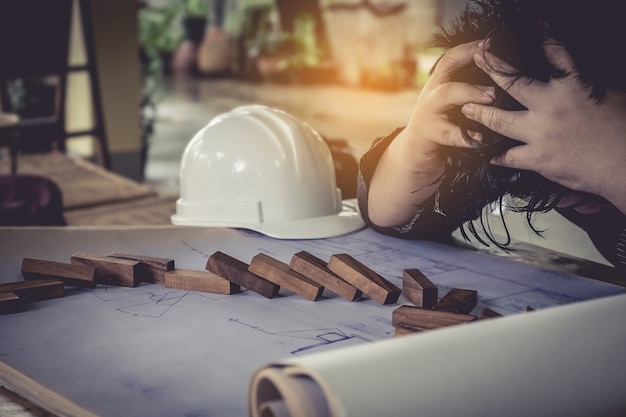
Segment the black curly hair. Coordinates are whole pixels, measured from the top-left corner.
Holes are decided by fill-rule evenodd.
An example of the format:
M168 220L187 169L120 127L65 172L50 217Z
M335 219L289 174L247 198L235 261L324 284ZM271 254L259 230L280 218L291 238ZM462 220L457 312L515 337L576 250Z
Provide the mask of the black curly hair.
M470 0L459 16L447 27L440 29L432 38L431 45L446 50L460 44L476 40L489 40L489 51L515 68L515 72L508 74L518 80L522 78L542 82L568 75L564 70L553 65L546 55L544 46L549 43L561 44L573 58L580 80L590 87L590 96L600 102L609 90L626 91L626 65L622 42L626 39L625 25L612 0L581 1L577 0ZM532 214L552 210L570 190L533 172L496 166L490 163L491 159L521 142L498 134L464 117L460 108L454 108L448 115L450 121L459 126L466 141L472 145L472 149L454 148L448 150L446 166L436 198L436 208L439 200L470 202L463 207L463 218L470 220L461 230L464 237L468 239L466 228L479 240L483 242L474 223L477 219L491 242L501 246L507 245L509 240L503 243L495 241L485 221L484 208L494 203L502 205L504 196L518 197L525 203L508 207L513 210L526 213L528 224L537 234L542 233L532 225ZM452 73L452 80L481 85L490 85L496 88L495 106L507 110L525 110L525 107L492 81L487 75L472 63ZM479 143L470 137L469 131L481 132L482 138Z

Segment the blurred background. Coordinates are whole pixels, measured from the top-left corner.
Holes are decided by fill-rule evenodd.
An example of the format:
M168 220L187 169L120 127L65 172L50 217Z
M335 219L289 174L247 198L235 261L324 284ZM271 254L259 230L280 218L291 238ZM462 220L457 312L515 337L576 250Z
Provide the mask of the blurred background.
M187 140L211 118L240 104L259 103L279 107L306 121L326 137L343 141L357 159L375 138L407 122L417 92L439 52L428 48L429 38L436 28L454 15L462 4L460 0L414 0L393 2L342 0L151 0L143 3L139 13L140 44L144 77L143 92L147 111L143 113L145 140L148 144L147 159L143 173L146 181L161 189L176 189L179 157Z
M407 92L415 93L436 55L426 47L431 34L458 10L461 0L409 0L396 2L369 0L51 0L7 0L0 3L0 50L4 63L0 76L2 90L1 113L15 113L30 124L55 117L57 125L22 128L18 143L19 153L45 152L55 148L89 159L111 171L138 181L147 181L159 188L161 182L175 182L174 167L156 164L179 160L182 150L192 134L217 114L241 104L259 103L277 105L315 125L316 118L326 121L319 126L327 136L343 136L361 154L364 143L406 121L403 98ZM362 122L367 137L349 127ZM372 131L372 115L384 127ZM395 106L399 116L384 122ZM25 61L13 69L8 63ZM358 114L345 118L341 111Z

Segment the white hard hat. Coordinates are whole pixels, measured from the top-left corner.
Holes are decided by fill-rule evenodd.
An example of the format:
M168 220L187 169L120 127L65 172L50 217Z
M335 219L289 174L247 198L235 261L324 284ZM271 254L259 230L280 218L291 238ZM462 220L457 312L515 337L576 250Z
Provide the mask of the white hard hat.
M260 105L242 106L214 118L191 139L183 154L180 172L180 196L176 205L176 214L171 217L172 223L177 225L230 227L251 229L275 238L294 239L312 239L339 236L365 227L355 200L342 201L341 190L337 187L333 160L329 147L317 132L308 125L283 111Z

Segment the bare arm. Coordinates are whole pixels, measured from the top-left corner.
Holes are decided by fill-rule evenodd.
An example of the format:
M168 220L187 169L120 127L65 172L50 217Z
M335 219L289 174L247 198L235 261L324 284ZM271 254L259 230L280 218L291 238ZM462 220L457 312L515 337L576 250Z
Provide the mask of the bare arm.
M455 70L471 63L473 57L480 49L480 41L460 45L447 51L437 65L435 70L421 92L408 124L389 146L383 155L374 173L370 184L368 204L369 218L375 224L382 227L397 226L405 224L415 215L416 209L432 196L438 187L438 180L444 169L446 147L468 147L458 127L447 120L446 112L452 108L469 102L487 104L493 101L493 88L450 81L450 74Z

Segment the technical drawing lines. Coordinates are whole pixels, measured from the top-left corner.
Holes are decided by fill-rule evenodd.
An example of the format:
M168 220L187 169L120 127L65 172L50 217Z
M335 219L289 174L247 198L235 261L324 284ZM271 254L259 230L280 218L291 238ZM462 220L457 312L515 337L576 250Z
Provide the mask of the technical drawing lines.
M159 318L163 316L172 308L191 296L204 298L208 300L221 299L223 296L217 296L190 291L171 289L163 289L159 288L140 292L132 291L97 291L93 293L97 298L111 306L121 313L137 316L151 318Z
M239 319L234 318L229 321L261 332L267 335L281 337L287 337L308 340L308 344L302 346L290 351L290 355L299 356L305 354L316 352L330 348L334 348L363 343L367 343L372 342L372 340L356 334L349 334L337 328L323 329L297 330L292 331L276 332L267 331L264 328L240 321Z

